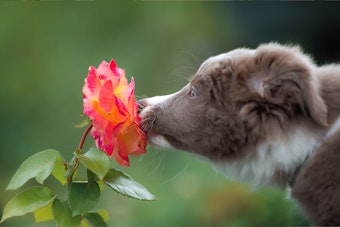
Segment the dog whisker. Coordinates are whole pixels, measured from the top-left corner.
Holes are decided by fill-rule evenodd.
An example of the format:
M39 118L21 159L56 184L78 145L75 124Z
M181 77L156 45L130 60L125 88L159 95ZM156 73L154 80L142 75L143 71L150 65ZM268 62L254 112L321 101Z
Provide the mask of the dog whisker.
M151 114L147 117L143 119L142 120L140 124L141 124L141 127L143 131L147 133L147 137L149 135L153 127L154 123L156 120L156 116Z
M172 181L173 181L177 178L184 174L185 174L185 173L188 169L189 167L192 163L192 159L190 159L183 168L182 170L181 170L173 176L162 183L160 184L163 186L167 184Z

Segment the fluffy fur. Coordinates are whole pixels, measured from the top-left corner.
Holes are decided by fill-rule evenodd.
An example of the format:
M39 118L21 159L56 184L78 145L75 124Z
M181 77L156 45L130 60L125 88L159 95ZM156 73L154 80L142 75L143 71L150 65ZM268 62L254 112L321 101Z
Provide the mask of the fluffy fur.
M161 147L171 147L195 153L208 158L216 168L228 177L250 182L254 186L273 184L281 187L292 186L293 197L299 202L314 223L320 225L340 225L340 133L340 65L334 64L320 67L314 64L310 57L302 52L298 46L285 46L274 43L261 45L255 50L242 48L207 59L192 78L189 84L174 94L150 98L140 101L140 114L143 120L142 124L151 144Z

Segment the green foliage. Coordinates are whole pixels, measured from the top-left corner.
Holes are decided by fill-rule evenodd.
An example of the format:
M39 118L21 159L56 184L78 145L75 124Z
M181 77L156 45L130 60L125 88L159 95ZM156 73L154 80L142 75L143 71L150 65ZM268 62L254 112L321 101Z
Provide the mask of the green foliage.
M77 156L80 162L87 168L93 172L98 176L100 180L102 180L110 168L110 160L108 156L103 152L100 150L96 148L92 147L89 151L83 154L79 152L77 152Z
M107 226L107 224L104 220L102 216L98 213L88 213L84 215L84 217L90 224L90 225L95 227L98 226L103 227Z
M80 215L72 216L72 211L70 207L66 201L60 201L58 198L53 204L52 210L53 208L53 214L55 218L56 223L60 226L63 227L63 226L68 227L75 227L79 226L81 220L81 216Z
M66 171L66 164L62 159L58 158L55 160L54 167L52 173L53 176L63 185L67 183L67 181L65 177Z
M11 190L18 189L32 178L36 178L38 183L43 184L45 179L51 175L62 185L66 185L67 179L71 179L67 186L68 200L62 200L57 194L47 187L43 186L33 186L21 192L8 201L5 206L1 222L11 217L24 215L28 213L33 213L36 223L49 221L54 219L58 226L75 227L80 226L84 227L89 226L107 226L108 216L107 212L101 208L97 213L92 211L96 206L101 195L101 190L99 186L105 183L111 188L123 195L143 200L153 200L156 198L140 184L136 182L124 173L114 169L110 169L110 159L105 153L96 148L92 148L84 154L78 150L68 167L73 169L65 169L66 164L58 151L50 149L35 154L25 160L14 175L9 184L6 190ZM87 180L83 181L73 181L73 177L79 166L80 162L87 170Z
M137 182L132 179L132 178L120 171L114 169L110 169L108 173L105 176L103 180L105 183L107 185L114 190L123 195L126 196L137 199L144 200L155 200L155 196L150 193L146 188Z
M43 222L47 221L55 219L54 218L52 208L53 202L55 201L51 201L49 204L34 211L34 218L36 223Z
M60 153L57 151L52 149L48 149L35 154L24 161L12 178L7 187L6 190L13 190L17 189L27 182L30 178L36 178L38 183L43 184L44 180L50 175L53 170L55 163L57 159L61 159Z
M21 216L35 211L40 208L45 206L55 199L56 196L53 193L49 188L45 187L32 187L18 194L9 201L6 205L4 209L4 212L1 221L2 222L7 219L14 216Z
M85 127L91 123L91 121L87 116L85 119L80 122L76 124L75 125L76 128L81 128Z
M91 182L73 182L70 189L69 196L69 202L72 209L72 215L84 214L85 213L93 208L94 208L98 201L100 196L100 190L98 184L95 182L89 183Z

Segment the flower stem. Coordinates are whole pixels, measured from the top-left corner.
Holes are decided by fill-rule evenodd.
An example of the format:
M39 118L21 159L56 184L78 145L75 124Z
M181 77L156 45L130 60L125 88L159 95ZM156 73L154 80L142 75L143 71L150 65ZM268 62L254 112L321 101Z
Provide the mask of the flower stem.
M92 128L93 127L92 122L86 129L83 134L80 141L78 148L78 150L82 150L83 145L88 134Z
M69 188L72 182L73 177L79 165L79 160L77 156L77 154L75 154L71 161L69 165L69 168L72 168L69 170L69 174L67 176L67 181Z
M76 154L75 154L70 163L69 168L71 168L68 175L67 176L67 180L68 186L70 186L72 182L73 177L79 165L79 160L77 156L77 152L81 151L83 147L85 141L88 134L92 128L93 126L91 123L86 129L83 134L81 138L80 142L78 146Z

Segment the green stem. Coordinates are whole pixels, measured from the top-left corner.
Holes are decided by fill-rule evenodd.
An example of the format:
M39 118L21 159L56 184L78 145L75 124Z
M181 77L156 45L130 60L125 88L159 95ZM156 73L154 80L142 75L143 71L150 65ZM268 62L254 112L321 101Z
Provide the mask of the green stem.
M76 153L72 159L69 166L71 166L71 169L68 175L67 176L67 180L68 186L70 186L72 182L73 177L79 165L79 160ZM93 126L91 123L86 129L83 134L81 138L80 142L78 146L77 151L81 151L83 147L85 141L88 134L92 128Z
M79 165L79 161L77 155L78 154L75 154L71 161L69 165L69 169L70 169L68 174L67 176L67 180L68 186L70 186L72 182L73 177Z
M78 147L78 150L82 150L83 145L88 134L92 128L93 127L92 122L86 129L83 134Z

